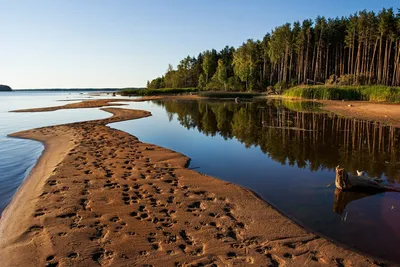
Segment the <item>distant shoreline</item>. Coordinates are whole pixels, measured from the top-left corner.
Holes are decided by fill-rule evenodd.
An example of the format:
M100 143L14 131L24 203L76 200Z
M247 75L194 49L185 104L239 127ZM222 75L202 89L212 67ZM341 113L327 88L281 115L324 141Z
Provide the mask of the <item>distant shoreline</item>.
M9 92L13 91L11 87L7 85L0 84L0 92Z
M13 89L13 91L44 91L48 92L61 91L90 91L118 91L122 89L118 88L64 88L56 88L54 89Z

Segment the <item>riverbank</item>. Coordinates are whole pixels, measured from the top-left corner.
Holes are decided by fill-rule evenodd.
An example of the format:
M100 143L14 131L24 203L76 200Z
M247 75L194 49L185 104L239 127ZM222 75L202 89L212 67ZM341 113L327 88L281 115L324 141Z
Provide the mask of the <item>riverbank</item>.
M359 119L382 122L386 124L395 126L396 127L400 127L400 104L377 103L373 103L366 101L316 101L323 103L322 109L344 116Z
M400 104L388 103L377 102L361 101L349 101L327 100L312 100L288 97L280 96L272 96L267 98L269 99L284 100L296 102L316 102L322 104L321 109L330 112L337 114L341 116L363 120L373 121L380 122L397 127L400 127Z
M13 136L38 140L46 144L45 151L38 163L5 212L0 223L0 256L3 266L80 266L127 266L145 264L157 266L182 266L215 264L219 266L233 265L246 266L252 263L256 266L266 265L313 266L326 265L330 266L345 265L370 266L376 264L371 259L342 248L299 227L249 191L240 187L196 172L185 168L189 159L183 155L157 146L139 142L135 137L124 132L112 129L104 125L114 122L149 116L149 112L107 108L114 116L108 119L36 129L18 133ZM65 144L64 148L54 144ZM37 185L33 191L31 185Z

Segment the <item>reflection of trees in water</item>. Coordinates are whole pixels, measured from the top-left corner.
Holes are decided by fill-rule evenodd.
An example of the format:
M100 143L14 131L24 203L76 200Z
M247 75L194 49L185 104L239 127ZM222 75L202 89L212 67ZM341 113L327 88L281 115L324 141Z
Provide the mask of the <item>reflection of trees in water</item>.
M226 139L234 137L247 147L258 146L274 160L283 164L295 165L301 168L308 168L313 171L327 168L332 170L339 164L355 174L357 169L366 171L370 176L379 177L384 174L393 181L400 178L400 131L396 128L378 123L334 116L322 113L291 111L274 102L264 103L243 103L239 105L233 103L197 101L169 101L163 102L157 101L156 103L164 107L170 116L176 114L178 121L185 127L189 129L195 128L206 135L213 136L218 133Z

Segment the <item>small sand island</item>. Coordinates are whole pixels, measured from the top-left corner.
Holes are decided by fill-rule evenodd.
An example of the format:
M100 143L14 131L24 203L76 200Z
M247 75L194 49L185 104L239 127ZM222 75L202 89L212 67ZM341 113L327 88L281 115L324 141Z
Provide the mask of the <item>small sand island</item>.
M0 84L0 91L12 91L12 88L10 86L6 85Z
M247 189L196 172L186 168L189 158L181 154L155 145L143 143L130 134L105 126L110 123L152 116L148 111L117 108L102 108L113 115L106 119L41 128L15 133L12 137L33 139L45 143L45 151L29 177L14 197L11 203L3 213L0 223L0 255L2 266L250 266L375 266L383 263L339 246L298 226ZM108 105L110 101L102 100L96 103L91 101L73 104L75 108ZM34 111L49 111L45 108Z

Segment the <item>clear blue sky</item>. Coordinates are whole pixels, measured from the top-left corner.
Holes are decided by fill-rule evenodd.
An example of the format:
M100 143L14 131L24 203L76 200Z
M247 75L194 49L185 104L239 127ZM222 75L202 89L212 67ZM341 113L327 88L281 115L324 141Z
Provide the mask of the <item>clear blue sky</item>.
M248 38L260 39L273 28L287 22L312 18L321 15L328 17L345 16L363 9L378 11L383 7L400 7L398 0L343 0L329 1L313 0L309 1L257 0L134 0L0 0L0 83L7 84L14 88L57 88L145 86L146 81L164 73L170 62L175 67L182 58L188 55L195 55L204 50L213 48L220 50L226 45L238 46Z

